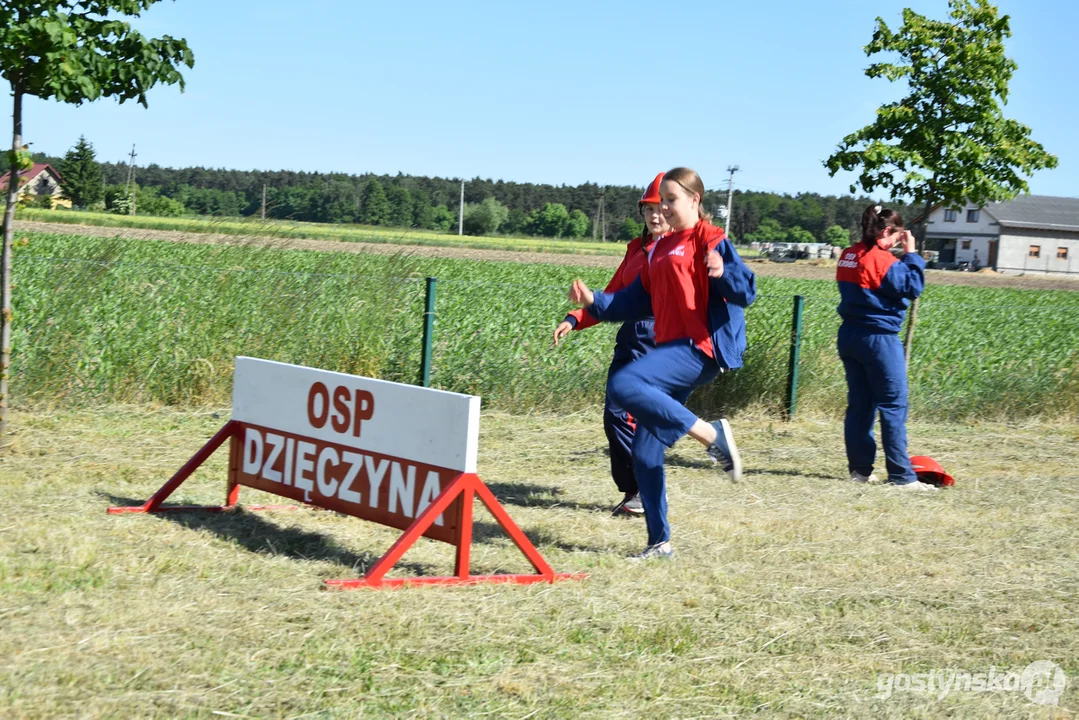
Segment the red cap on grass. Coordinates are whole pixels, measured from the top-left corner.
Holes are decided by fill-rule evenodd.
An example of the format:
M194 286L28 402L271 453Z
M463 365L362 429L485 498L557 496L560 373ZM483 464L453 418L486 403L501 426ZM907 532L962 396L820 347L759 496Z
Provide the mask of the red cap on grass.
M926 456L914 456L910 458L916 475L919 481L936 486L954 486L955 482L954 478L944 471L943 467L933 458Z

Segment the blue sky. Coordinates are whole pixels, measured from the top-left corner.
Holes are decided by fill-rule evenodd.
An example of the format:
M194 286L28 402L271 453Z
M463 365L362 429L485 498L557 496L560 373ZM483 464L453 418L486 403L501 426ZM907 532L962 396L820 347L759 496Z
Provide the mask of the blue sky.
M518 2L368 2L364 0L178 0L157 5L136 22L147 34L186 37L196 56L196 67L186 73L187 89L154 88L147 109L106 99L79 108L31 99L24 106L24 129L35 150L61 155L84 133L104 160L119 161L136 143L139 164L360 173L397 173L567 184L586 182L643 185L656 173L680 164L696 168L710 187L726 186L726 166L737 163L736 187L787 192L847 193L850 177L830 178L821 164L844 135L870 122L877 105L901 96L901 87L863 76L869 61L863 52L878 14L897 27L904 6L934 17L946 17L946 0L850 0L646 3L635 0ZM1062 0L1007 0L998 6L1013 19L1008 53L1018 64L1005 114L1033 128L1033 138L1059 157L1059 167L1030 179L1032 193L1079 197L1079 94L1074 92L1079 62L1070 35L1079 24L1079 3ZM1 110L10 117L10 98L3 98Z

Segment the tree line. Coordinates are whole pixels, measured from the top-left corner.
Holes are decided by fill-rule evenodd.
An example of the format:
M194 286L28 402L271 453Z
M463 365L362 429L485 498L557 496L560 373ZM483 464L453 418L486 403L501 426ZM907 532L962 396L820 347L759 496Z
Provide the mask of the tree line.
M82 138L63 158L34 154L34 161L51 163L63 175L65 192L76 207L128 214L134 209L137 214L167 216L197 215L231 217L250 217L320 223L346 223L443 231L457 230L461 179L418 176L217 169L200 167L166 168L153 164L135 169L136 188L133 193L128 186L129 167L126 163L97 163L92 145ZM498 234L628 241L644 230L636 205L644 189L636 186L552 185L475 178L464 181L464 233L476 235ZM857 237L861 214L872 198L801 193L794 195L735 189L728 234L744 242L825 242L842 245ZM715 211L726 205L726 191L708 191L704 199L705 207Z

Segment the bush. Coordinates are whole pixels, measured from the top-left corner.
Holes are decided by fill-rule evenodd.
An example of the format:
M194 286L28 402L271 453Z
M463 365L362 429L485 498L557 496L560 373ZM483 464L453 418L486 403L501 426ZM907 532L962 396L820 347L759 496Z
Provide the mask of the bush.
M569 215L565 228L564 234L566 237L575 239L583 237L587 231L589 226L589 219L581 210L575 209Z
M546 203L542 209L535 211L530 215L526 230L531 235L556 238L564 236L569 222L569 214L565 206L560 203Z
M842 247L846 247L852 244L852 240L850 232L838 225L833 225L825 230L823 241L834 246Z
M465 210L463 228L464 233L470 235L493 235L507 218L509 210L493 197L488 197L478 204L467 204Z
M617 235L617 240L624 242L628 242L642 235L644 231L645 225L636 221L632 218L627 217L620 226Z
M52 196L47 194L33 195L28 205L31 208L50 210L54 208L54 205Z

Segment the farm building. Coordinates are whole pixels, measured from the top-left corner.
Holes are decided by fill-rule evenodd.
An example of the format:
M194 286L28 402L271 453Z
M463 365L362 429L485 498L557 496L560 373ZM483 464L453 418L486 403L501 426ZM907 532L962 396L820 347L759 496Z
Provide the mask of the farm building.
M973 269L988 267L1005 274L1022 274L1079 275L1079 198L1027 195L981 207L970 205L956 210L937 205L929 215L926 234L927 248L939 250L939 262L944 266L968 264Z
M52 198L53 205L60 205L71 208L71 201L61 197L60 174L48 163L35 163L30 169L20 173L19 178L20 189L19 194L19 201L30 200L46 195ZM6 194L10 172L0 175L0 191Z

